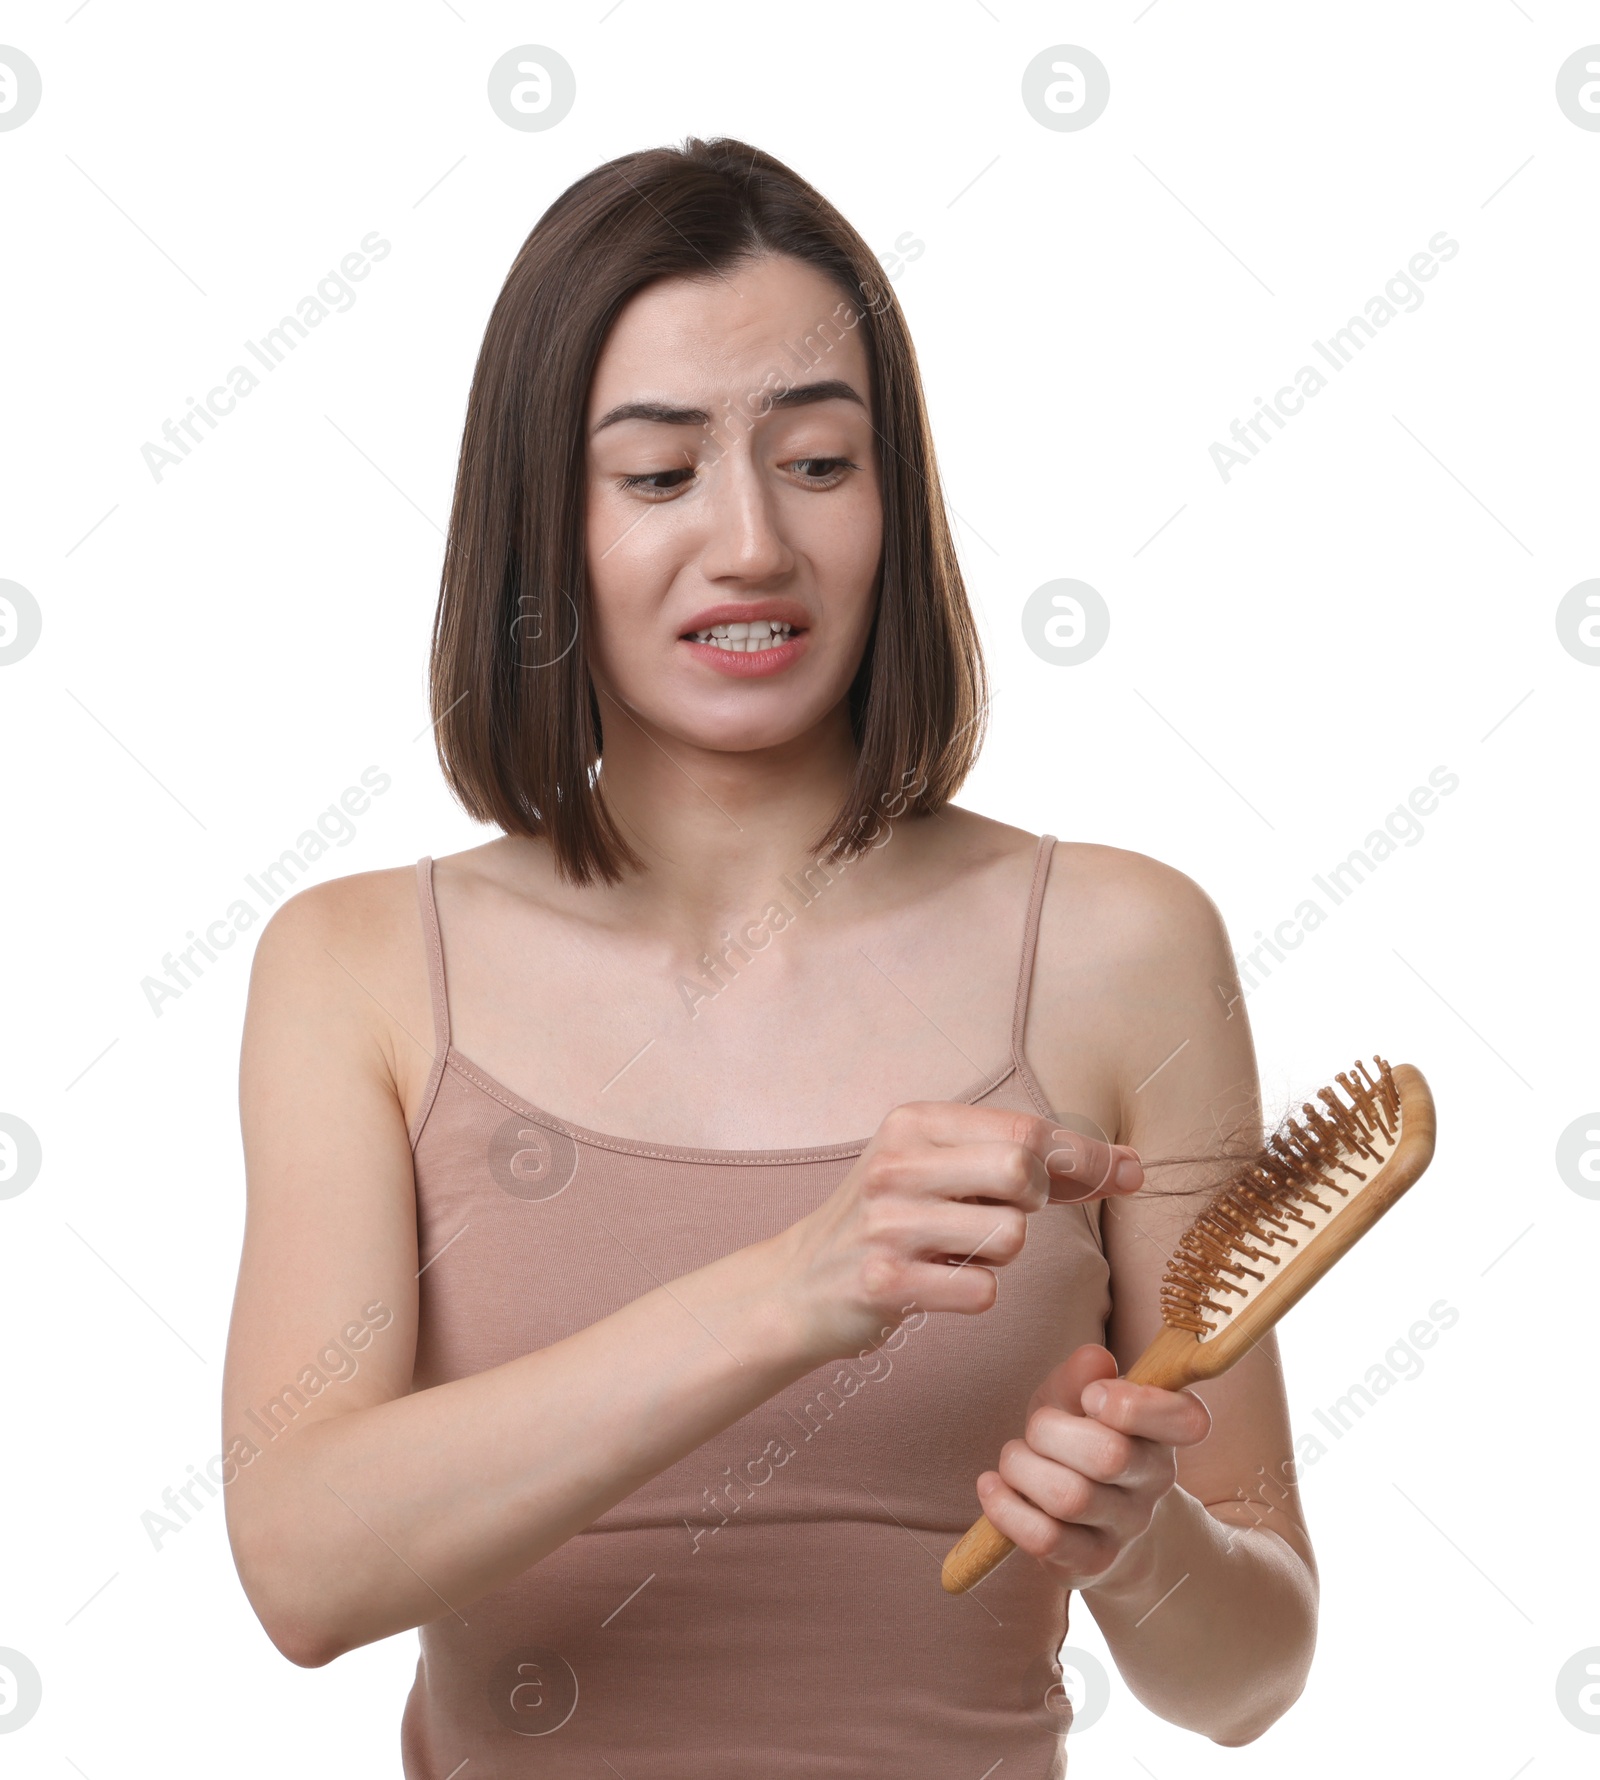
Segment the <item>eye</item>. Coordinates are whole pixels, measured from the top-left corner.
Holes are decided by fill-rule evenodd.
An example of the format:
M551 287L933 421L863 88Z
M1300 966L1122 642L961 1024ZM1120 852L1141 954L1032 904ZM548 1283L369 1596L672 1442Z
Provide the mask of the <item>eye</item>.
M843 472L859 468L849 459L839 457L829 458L812 458L793 460L797 468L809 467L812 472L802 479L816 487L832 486L843 480Z
M638 492L650 499L659 501L670 497L695 477L695 470L689 466L621 476L617 480L618 488ZM798 471L803 485L819 489L831 488L842 481L846 473L860 468L853 461L842 457L814 457L792 460L790 466Z
M671 494L677 487L682 486L681 481L665 486L656 486L668 478L692 478L695 472L689 468L677 468L668 470L630 475L619 478L619 488L637 490L653 497L661 497Z

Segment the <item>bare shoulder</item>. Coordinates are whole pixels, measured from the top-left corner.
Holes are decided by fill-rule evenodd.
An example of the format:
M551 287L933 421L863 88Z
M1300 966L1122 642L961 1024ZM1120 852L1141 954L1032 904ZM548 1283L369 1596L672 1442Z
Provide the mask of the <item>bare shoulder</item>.
M415 867L397 867L353 874L302 889L282 903L267 922L255 951L255 972L271 976L311 973L321 977L343 966L382 967L408 941L413 949L420 935L420 918Z
M298 1034L307 1046L341 1043L358 1046L379 1062L404 1099L418 1074L425 1078L433 1049L431 1000L415 866L405 866L352 874L303 889L286 900L271 916L259 939L252 966L245 1048L247 1072L254 1052Z
M1041 913L1040 962L1044 970L1079 963L1124 973L1169 969L1175 961L1213 956L1219 945L1226 955L1226 927L1215 901L1195 880L1177 868L1140 852L1094 843L1058 842L1054 851L1049 886Z
M1066 1083L1115 1111L1118 1139L1127 1142L1169 1090L1221 1089L1231 1100L1253 1076L1254 1060L1225 921L1214 899L1189 875L1146 854L1101 844L1057 842L1041 914L1025 1047L1044 1088ZM1159 1091L1146 1091L1165 1072Z
M1031 872L1041 836L954 804L947 804L936 817L920 824L929 856L937 861L937 870L950 878L992 876L1001 880L1025 877Z

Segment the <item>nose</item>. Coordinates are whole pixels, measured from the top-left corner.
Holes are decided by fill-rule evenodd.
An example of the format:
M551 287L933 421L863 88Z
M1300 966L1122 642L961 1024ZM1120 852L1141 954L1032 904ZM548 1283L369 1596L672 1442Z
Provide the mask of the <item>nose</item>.
M784 533L775 491L767 485L747 446L726 451L711 473L708 499L701 510L706 514L707 528L702 555L702 571L707 581L767 582L786 574L796 560Z

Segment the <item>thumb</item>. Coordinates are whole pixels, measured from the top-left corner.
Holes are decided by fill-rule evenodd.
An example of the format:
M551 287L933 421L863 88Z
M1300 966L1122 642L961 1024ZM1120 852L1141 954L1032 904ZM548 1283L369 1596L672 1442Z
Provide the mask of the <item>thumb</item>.
M1028 1410L1045 1406L1056 1407L1075 1415L1082 1415L1081 1394L1088 1384L1096 1380L1114 1379L1119 1375L1119 1365L1110 1350L1099 1344L1087 1344L1078 1348L1052 1370L1033 1394Z

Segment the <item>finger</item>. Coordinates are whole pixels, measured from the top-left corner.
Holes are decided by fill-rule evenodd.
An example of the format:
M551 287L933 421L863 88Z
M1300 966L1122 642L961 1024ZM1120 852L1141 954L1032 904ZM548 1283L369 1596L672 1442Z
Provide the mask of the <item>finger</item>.
M1074 1415L1053 1407L1041 1407L1030 1414L1022 1444L1044 1460L1072 1468L1094 1483L1128 1489L1172 1463L1160 1445L1104 1426L1091 1417Z
M1144 1176L1137 1152L1129 1145L1112 1145L1065 1127L1050 1127L1050 1147L1046 1156L1046 1168L1052 1183L1050 1198L1052 1203L1076 1203L1134 1192L1143 1184Z
M1050 1558L1089 1574L1105 1567L1106 1536L1096 1528L1063 1523L1050 1516L1006 1482L997 1472L989 1471L978 1478L978 1494L984 1515L993 1527L1021 1550L1037 1558Z
M928 1145L913 1149L904 1166L905 1186L933 1195L945 1195L965 1201L1010 1204L1031 1212L1043 1208L1050 1196L1052 1183L1042 1160L1028 1147L1009 1142L985 1141L959 1146Z
M992 1267L977 1261L953 1264L942 1259L937 1261L916 1261L906 1267L901 1275L907 1300L926 1311L978 1316L993 1308L999 1297L999 1277Z
M1108 1428L1130 1436L1156 1441L1169 1446L1189 1447L1203 1441L1211 1430L1211 1414L1201 1399L1186 1391L1169 1391L1156 1386L1135 1384L1123 1378L1086 1383L1080 1398L1083 1413Z
M1110 1528L1126 1515L1124 1493L1115 1487L1086 1476L1071 1465L1043 1455L1026 1441L1008 1441L1002 1449L997 1470L1003 1480L1032 1504L1059 1522Z
M1092 1381L1116 1379L1119 1369L1115 1356L1104 1345L1090 1343L1079 1347L1053 1369L1031 1395L1029 1411L1046 1404L1075 1415L1082 1413L1082 1392Z
M914 1132L935 1145L963 1146L986 1142L1015 1143L1032 1151L1046 1167L1052 1185L1051 1198L1056 1203L1074 1203L1137 1191L1144 1178L1136 1151L1130 1146L1109 1144L1034 1115L958 1102L913 1102L894 1109L879 1130L907 1136Z
M1023 1209L1013 1205L948 1203L913 1208L914 1218L909 1227L915 1232L915 1246L920 1258L941 1260L948 1257L957 1262L975 1261L1002 1266L1021 1253L1027 1238L1027 1219Z

